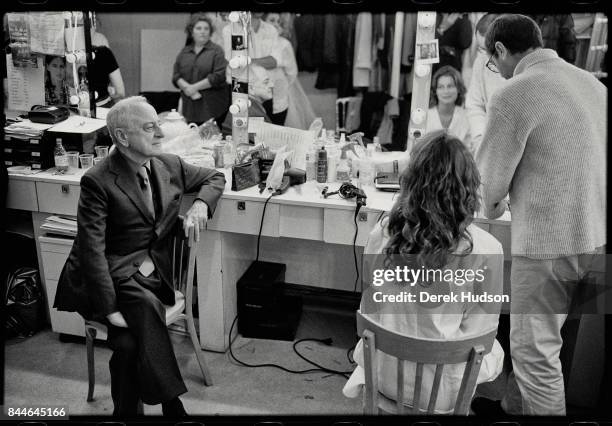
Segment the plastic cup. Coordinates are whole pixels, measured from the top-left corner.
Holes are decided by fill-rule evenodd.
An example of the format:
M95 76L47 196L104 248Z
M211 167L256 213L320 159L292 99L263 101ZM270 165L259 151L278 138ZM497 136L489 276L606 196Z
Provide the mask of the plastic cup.
M69 151L65 154L67 155L69 168L75 170L79 168L79 152L77 151Z
M107 156L109 152L109 147L107 146L95 146L95 150L97 158L98 157L103 158Z
M93 165L94 155L92 154L82 154L79 156L81 167L81 168L85 170L91 168Z
M94 166L98 164L99 163L105 159L102 157L95 157L93 160L93 164Z

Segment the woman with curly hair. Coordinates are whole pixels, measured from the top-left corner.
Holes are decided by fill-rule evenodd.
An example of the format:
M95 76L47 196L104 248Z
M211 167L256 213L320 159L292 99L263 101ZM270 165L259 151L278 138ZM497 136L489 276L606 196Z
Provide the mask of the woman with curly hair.
M466 88L460 72L449 64L438 69L433 75L431 84L430 105L427 116L427 122L425 133L429 133L438 130L445 130L450 134L462 141L472 152L472 138L470 132L470 128L466 110L464 107L466 92Z
M399 286L399 281L381 286L375 282L363 292L360 311L387 329L414 338L443 341L460 340L485 334L497 329L501 303L455 302L437 302L421 301L420 293L442 295L451 293L502 294L503 253L501 244L491 235L474 224L473 220L480 207L479 196L480 179L477 167L471 154L460 140L441 131L425 135L412 153L409 163L400 178L400 193L389 214L378 222L370 234L365 250L364 264L370 263L388 270L395 270L396 266L404 265L415 271L421 270L425 274L406 285ZM452 413L461 382L465 364L444 366L435 411L440 414ZM384 396L395 401L397 394L397 363L395 359L380 352L377 357L379 387ZM478 377L478 383L494 380L502 372L504 351L496 340L491 351L484 358ZM356 397L365 381L363 366L363 344L360 340L356 346L354 358L358 365L343 390L345 396ZM398 287L417 296L415 302L396 303L380 302L373 297L374 292L393 293ZM419 407L424 411L428 404L435 371L434 365L425 365ZM404 404L411 407L413 403L415 364L407 362L405 366ZM467 271L481 271L483 279L467 278ZM367 270L364 266L364 277L373 277ZM444 275L436 275L435 271L443 271Z

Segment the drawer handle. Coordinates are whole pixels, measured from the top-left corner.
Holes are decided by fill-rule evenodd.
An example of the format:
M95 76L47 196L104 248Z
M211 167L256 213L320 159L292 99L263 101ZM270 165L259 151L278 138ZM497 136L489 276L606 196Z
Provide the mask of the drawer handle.
M66 184L62 184L61 187L61 192L64 194L68 194L70 191L70 185Z

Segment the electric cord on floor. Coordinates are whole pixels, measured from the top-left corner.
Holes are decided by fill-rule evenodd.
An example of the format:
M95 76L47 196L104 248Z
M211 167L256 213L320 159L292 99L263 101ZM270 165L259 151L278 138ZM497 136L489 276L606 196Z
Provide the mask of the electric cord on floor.
M257 247L256 258L255 262L259 260L260 246L260 240L262 232L266 209L268 203L273 196L278 194L274 191L266 200L264 204L258 235L257 242Z
M328 373L340 375L348 379L348 377L353 371L341 371L330 369L320 365L313 361L308 359L297 350L297 345L302 342L309 341L319 342L327 345L331 345L333 339L329 338L324 339L310 338L306 338L295 341L293 345L293 349L296 354L305 361L315 366Z
M362 206L358 203L355 210L354 219L355 229L353 241L353 251L355 267L356 275L356 279L355 279L353 292L355 293L357 289L357 284L359 280L360 277L358 265L356 249L356 241L358 234L358 230L359 230L357 222L357 219L358 213L361 207Z
M347 375L353 372L340 372L322 367L307 359L297 352L295 345L301 341L310 340L314 340L319 341L327 345L331 345L332 341L331 338L325 339L303 339L296 342L293 348L296 353L303 359L313 365L317 365L319 367L303 370L292 370L283 366L269 363L259 364L250 364L237 359L232 350L232 342L231 338L234 326L239 316L236 316L231 324L228 340L229 351L232 359L239 364L246 367L254 368L265 367L276 368L292 374L302 374L318 372L324 372L341 375L348 379Z

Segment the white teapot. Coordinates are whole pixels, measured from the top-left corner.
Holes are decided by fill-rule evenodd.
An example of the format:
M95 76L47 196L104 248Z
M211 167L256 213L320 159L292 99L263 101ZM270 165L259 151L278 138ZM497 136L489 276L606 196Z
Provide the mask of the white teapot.
M185 119L176 109L172 109L170 113L167 114L164 120L160 126L164 135L164 141L170 140L178 136L186 133L192 129L197 129L198 127L195 123L191 123L187 124Z

